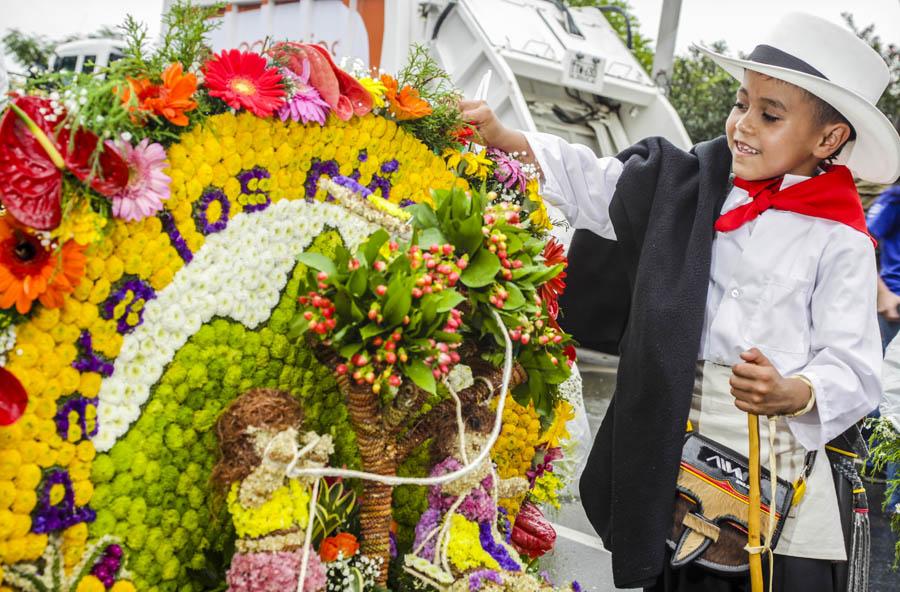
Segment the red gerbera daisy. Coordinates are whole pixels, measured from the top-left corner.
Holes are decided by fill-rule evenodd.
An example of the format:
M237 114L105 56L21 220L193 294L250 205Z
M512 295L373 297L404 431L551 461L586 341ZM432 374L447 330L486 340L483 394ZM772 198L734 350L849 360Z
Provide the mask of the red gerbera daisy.
M285 93L282 82L282 77L277 68L268 66L267 60L259 54L232 49L216 55L204 65L204 71L209 95L221 99L234 109L245 108L259 117L270 117L285 101Z
M540 296L547 305L548 314L555 321L558 315L559 309L558 298L564 291L566 286L565 279L567 275L564 270L557 275L540 286L539 291ZM551 267L558 264L562 264L564 269L567 265L567 259L564 246L555 240L555 238L551 238L547 243L542 254L546 266Z

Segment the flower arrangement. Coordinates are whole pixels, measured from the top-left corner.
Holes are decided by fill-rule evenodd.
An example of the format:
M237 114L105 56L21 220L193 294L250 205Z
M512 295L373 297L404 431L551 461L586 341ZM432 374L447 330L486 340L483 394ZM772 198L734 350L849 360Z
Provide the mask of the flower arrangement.
M228 492L219 500L206 484L216 461L215 422L239 393L258 387L281 389L303 404L304 428L332 437L331 465L361 468L365 464L349 406L331 369L320 364L309 347L287 338L294 320L310 310L297 299L309 295L309 265L297 253L317 253L329 260L368 243L381 222L353 216L334 204L320 180L331 179L368 191L379 212L412 214L411 204L432 202L431 189L469 188L434 152L460 143L454 93L420 49L392 87L369 72L345 72L314 46L274 47L264 54L211 53L204 47L207 9L178 3L166 17L169 31L151 54L142 53L142 30L126 22L127 54L99 75L49 76L13 96L0 124L0 319L3 365L0 381L0 568L6 585L54 553L61 590L199 590L225 583L230 546L237 536L226 516ZM498 205L489 224L476 203L465 218L447 217L466 230L422 225L418 210L412 223L419 237L441 235L453 246L478 223L495 233L508 261L524 260L520 269L500 267L487 285L466 288L481 295L473 319L485 318L492 306L519 329L518 356L533 365L547 351L562 363L549 380L563 380L567 367L547 329L546 303L532 305L541 275L559 273L559 265L547 266L532 229L518 228L511 208ZM407 475L428 475L433 462L427 453L430 429L450 418L443 379L463 353L451 337L446 350L427 341L408 348L424 365L430 351L441 377L416 405L396 468ZM344 533L365 496L365 487L349 482L320 489L315 543ZM322 565L328 589L340 589L344 579L364 581L371 590L385 572L382 558L358 553ZM428 497L419 487L396 489L397 545L408 544ZM557 396L529 380L517 396L548 412L527 443L537 450L539 434L552 424ZM443 291L460 293L463 273L481 270L473 252L431 253L429 245L425 252L452 266ZM421 394L395 391L388 375L376 396L393 406ZM532 285L521 291L531 299L520 308L505 276L520 273ZM440 329L469 321L446 310ZM479 338L497 340L489 322L478 321ZM459 396L486 399L487 390L476 385ZM401 254L385 241L384 263ZM272 545L298 544L288 536Z

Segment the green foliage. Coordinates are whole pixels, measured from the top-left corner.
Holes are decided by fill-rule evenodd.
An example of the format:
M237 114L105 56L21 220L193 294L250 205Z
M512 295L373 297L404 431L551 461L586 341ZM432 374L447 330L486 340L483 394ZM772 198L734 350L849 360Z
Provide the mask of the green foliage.
M26 76L31 77L37 76L47 70L49 59L54 49L57 44L42 36L24 33L18 29L14 28L9 30L2 38L3 47L6 52L13 55L18 62L24 67Z
M870 438L870 456L875 472L882 472L888 463L900 463L900 435L889 420L885 418L873 419L866 424L872 427L872 434ZM894 532L900 534L900 513L892 511L892 509L886 507L887 501L900 485L900 478L896 478L893 482L888 482L883 503L884 509L888 511L891 517L890 522L891 527ZM894 569L900 568L900 539L895 545Z
M514 392L520 403L526 404L530 399L542 413L550 414L554 400L555 387L571 375L562 350L569 344L568 337L551 329L545 303L539 298L540 286L559 275L563 269L562 265L546 266L542 257L545 241L534 237L528 227L519 224L518 215L503 204L488 205L489 196L478 192L467 193L459 189L434 191L435 209L423 203L413 207L413 220L420 243L428 236L447 240L470 261L460 278L467 301L464 334L481 342L487 357L497 366L502 363L505 342L504 332L509 331L515 344L515 358L528 372L529 380ZM496 312L505 327L500 327L494 317Z
M676 56L669 83L668 98L679 115L692 141L697 142L708 140L724 134L726 120L731 110L739 83L735 79L712 60L691 47L689 56ZM710 46L717 52L727 53L727 46L724 41L717 41Z
M412 485L401 485L393 489L392 517L398 524L397 540L398 557L402 558L404 554L410 551L415 535L414 529L424 511L428 508L427 487ZM427 476L432 463L430 454L431 438L414 450L398 468L398 476L405 477L423 477Z
M629 0L567 0L567 4L573 7L589 7L612 6L620 8L628 14L631 27L632 39L632 46L631 50L636 59L648 74L652 74L652 67L654 52L651 39L641 34L639 21L633 14ZM627 27L625 17L619 13L609 11L602 13L625 44L627 38Z
M324 538L330 536L340 527L349 523L356 504L357 497L355 491L345 488L343 481L337 481L330 485L323 479L320 483L319 495L317 501L316 514L313 532L313 540L316 545Z
M463 123L457 105L462 96L452 83L448 74L440 68L424 46L414 44L410 49L406 65L397 77L400 89L407 84L418 90L421 97L431 105L432 114L419 119L398 122L400 126L413 135L438 154L455 145L454 132L462 127Z
M849 27L863 40L882 56L890 70L890 81L886 91L877 103L878 108L891 120L894 125L900 129L900 47L893 43L885 43L875 32L875 25L871 24L863 28L858 27L851 13L844 12L842 15Z

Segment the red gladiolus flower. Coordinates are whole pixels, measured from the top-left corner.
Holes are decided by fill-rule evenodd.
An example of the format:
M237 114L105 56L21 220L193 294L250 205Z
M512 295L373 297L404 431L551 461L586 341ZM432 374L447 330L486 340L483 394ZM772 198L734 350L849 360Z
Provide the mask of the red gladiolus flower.
M259 117L269 117L285 103L285 92L282 83L283 79L277 68L268 66L266 59L256 53L244 52L233 49L218 54L204 66L207 87L210 95L221 99L234 109L246 109Z
M21 383L16 376L4 368L0 368L0 426L7 426L14 423L24 414L28 401L27 393Z
M548 313L552 320L556 320L558 315L559 309L558 299L564 291L566 286L565 279L567 275L563 269L558 275L541 285L539 289L539 294L541 298L547 305ZM551 238L546 245L543 252L544 261L546 266L551 267L558 264L562 264L565 268L567 265L567 259L565 255L565 249L563 245L557 242L555 238Z
M71 129L63 128L57 132L44 116L54 111L49 100L37 97L23 96L12 100L7 111L0 122L0 199L11 215L24 225L40 230L52 230L59 225L61 218L62 173L66 169L82 182L89 182L94 190L106 196L111 196L121 191L128 182L128 167L119 154L107 146L103 147L99 158L100 174L93 174L91 158L100 141L95 134L83 129L75 130L73 139ZM65 117L64 112L57 116L62 121Z

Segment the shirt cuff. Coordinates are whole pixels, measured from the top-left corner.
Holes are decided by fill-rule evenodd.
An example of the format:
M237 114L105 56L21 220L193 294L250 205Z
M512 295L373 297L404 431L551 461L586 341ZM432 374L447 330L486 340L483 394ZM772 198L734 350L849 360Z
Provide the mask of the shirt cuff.
M528 143L541 172L542 180L542 193L554 196L561 195L560 186L553 172L553 167L547 165L547 159L546 154L558 140L555 136L538 132L522 132Z

